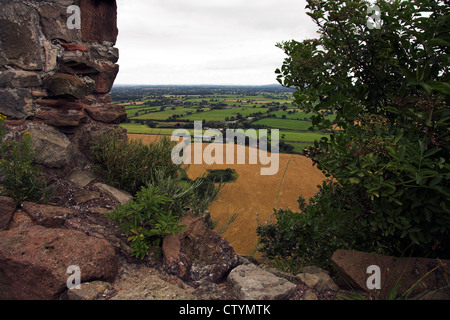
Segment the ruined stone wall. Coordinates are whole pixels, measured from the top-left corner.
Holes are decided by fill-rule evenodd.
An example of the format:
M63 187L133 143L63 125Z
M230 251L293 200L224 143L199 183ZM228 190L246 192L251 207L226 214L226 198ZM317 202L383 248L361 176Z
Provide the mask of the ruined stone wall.
M0 114L7 116L6 127L10 131L31 132L33 146L38 150L36 162L50 168L64 168L86 165L88 158L88 144L102 134L113 129L126 119L125 107L112 104L112 100L108 94L119 70L117 63L119 56L118 49L114 47L118 33L117 24L117 8L115 0L0 0ZM81 20L80 29L67 27L68 18L75 17L67 8L72 5L78 6Z

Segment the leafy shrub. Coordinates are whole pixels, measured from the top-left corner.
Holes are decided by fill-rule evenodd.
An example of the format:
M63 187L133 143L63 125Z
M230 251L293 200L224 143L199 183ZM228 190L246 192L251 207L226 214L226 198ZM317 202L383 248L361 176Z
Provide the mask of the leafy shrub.
M31 146L31 135L27 131L24 135L15 132L13 137L6 139L3 138L5 131L3 125L5 117L0 114L0 180L1 184L0 193L15 199L17 206L26 201L31 201L38 202L48 200L52 189L47 186L45 179L34 163L33 158L33 152Z
M380 29L370 29L366 26L368 1L318 1L308 0L309 15L319 27L320 38L311 40L284 42L278 45L288 55L278 72L278 81L286 87L296 86L295 101L305 112L313 112L312 125L328 131L331 138L323 138L305 152L324 173L335 181L322 189L320 195L297 217L294 213L278 213L279 224L261 230L263 236L268 236L265 249L270 255L278 254L287 257L292 254L299 258L324 260L337 246L400 255L409 249L413 255L449 257L450 251L449 231L450 227L450 143L448 129L450 125L448 55L450 7L442 1L425 0L417 1L378 1L383 24ZM277 238L285 245L275 243L273 239L283 233L284 228L295 228L295 233L286 233L287 241ZM336 127L324 116L329 112L336 113ZM422 16L422 12L429 12L430 16ZM299 246L310 246L306 251ZM342 202L338 204L332 195ZM300 243L294 247L296 238Z
M168 138L164 138L157 142L145 144L140 140L133 140L127 141L120 139L118 131L112 134L103 136L98 143L92 146L92 152L97 164L98 171L108 184L127 191L134 194L140 190L149 181L154 178L155 171L164 171L166 177L170 177L177 176L180 172L181 168L172 162L171 155L171 151L174 145Z
M178 224L180 217L173 214L171 207L173 200L169 197L160 193L159 188L151 185L142 189L136 195L134 200L124 205L118 206L113 212L108 214L109 218L119 223L119 229L122 230L131 242L131 247L133 250L133 255L142 259L147 256L151 246L158 246L165 235L170 234L176 234L184 228Z
M300 212L281 209L273 211L276 221L257 226L257 231L260 241L259 250L264 253L267 257L281 262L285 265L314 265L326 268L330 267L330 258L337 249L352 249L366 251L378 246L380 254L385 252L381 249L387 245L380 242L381 238L379 233L374 230L367 232L367 222L363 215L358 202L354 197L353 190L343 188L337 184L327 180L319 189L318 193L310 200L309 205L301 196L298 201Z

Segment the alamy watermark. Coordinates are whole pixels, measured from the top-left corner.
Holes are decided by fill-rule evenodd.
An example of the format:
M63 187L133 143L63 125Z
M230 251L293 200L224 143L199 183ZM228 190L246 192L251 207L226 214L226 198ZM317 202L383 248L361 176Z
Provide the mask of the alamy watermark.
M366 287L370 290L378 289L379 291L381 288L381 270L379 266L375 265L371 265L367 268L366 273L371 275L366 279Z
M237 148L236 160L237 164L246 164L246 149L248 149L248 164L254 164L269 165L269 167L260 167L260 175L274 175L278 173L279 167L279 129L271 129L271 138L269 144L268 129L259 129L258 133L255 129L248 129L245 131L241 129L226 129L225 134L225 140L222 131L215 129L208 129L203 132L202 121L194 121L194 142L191 143L192 136L187 129L178 129L173 131L171 140L179 142L172 151L172 160L176 165L192 163L192 151L193 153L193 164L235 164L235 139L238 145L246 145L246 141L248 141L249 148ZM203 150L202 141L212 142L208 145ZM270 154L267 150L270 144ZM179 143L181 137L184 138ZM224 155L224 145L226 150Z
M67 274L71 274L68 278L66 282L67 287L69 290L76 289L81 289L81 270L79 266L75 265L71 265L67 268L66 272Z
M67 14L71 14L67 20L66 24L68 29L70 30L77 29L81 29L81 10L79 6L75 5L71 5L66 9Z

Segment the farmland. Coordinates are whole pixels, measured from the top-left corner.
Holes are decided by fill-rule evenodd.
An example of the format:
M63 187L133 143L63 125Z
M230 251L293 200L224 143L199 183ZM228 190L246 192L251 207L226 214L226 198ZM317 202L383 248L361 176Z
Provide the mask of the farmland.
M150 87L140 86L136 87L128 86L122 86L114 87L111 93L115 103L125 104L128 120L121 126L127 129L128 133L141 134L148 134L171 135L174 129L183 128L193 131L194 121L202 121L203 128L232 129L280 129L280 153L301 153L303 148L312 145L314 141L326 136L325 132L308 130L311 126L311 115L303 112L295 105L291 90L274 85L261 87L203 86L162 86ZM326 117L334 121L334 115L330 114Z

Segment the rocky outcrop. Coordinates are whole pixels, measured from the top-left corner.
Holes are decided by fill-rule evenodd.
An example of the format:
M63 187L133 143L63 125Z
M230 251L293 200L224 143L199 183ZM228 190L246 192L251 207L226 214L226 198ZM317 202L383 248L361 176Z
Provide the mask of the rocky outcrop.
M50 168L63 168L81 166L89 162L84 145L77 139L92 127L106 127L95 132L104 133L127 119L124 106L114 105L108 94L118 73L118 51L114 46L118 32L116 24L117 17L115 0L90 0L18 1L0 0L0 99L0 113L7 116L6 126L10 131L29 132L35 137L32 142L37 152L36 162ZM81 15L81 29L70 29L66 23L73 13L67 10L70 5L79 6Z
M117 265L114 247L106 241L88 236L83 232L58 228L46 228L39 225L27 228L18 228L0 232L0 269L2 273L0 280L0 299L56 299L67 287L67 270L70 265L77 265L81 271L81 281L84 282L97 279L106 280L113 280L117 272Z

